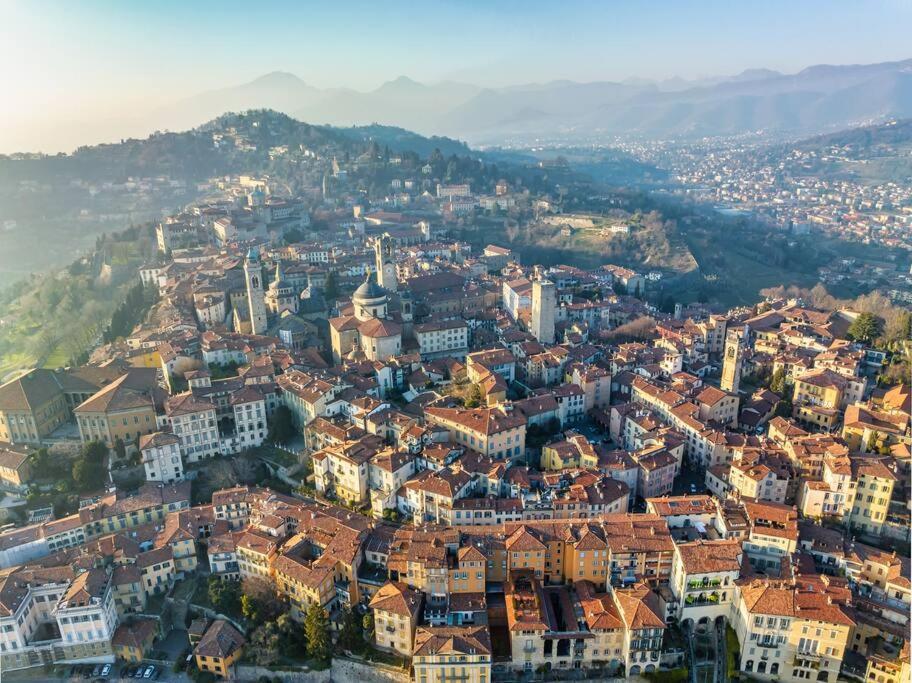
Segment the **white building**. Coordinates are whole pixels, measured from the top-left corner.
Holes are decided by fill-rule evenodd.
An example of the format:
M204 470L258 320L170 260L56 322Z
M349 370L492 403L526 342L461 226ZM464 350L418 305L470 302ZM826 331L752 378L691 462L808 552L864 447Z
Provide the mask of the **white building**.
M180 439L180 448L188 462L194 462L220 454L220 444L215 405L209 401L195 396L190 391L170 397L165 406L165 423L170 424L172 433Z
M172 433L164 432L156 432L143 436L140 442L140 448L147 481L165 483L182 480L184 476L183 465L179 438Z
M675 597L675 615L681 624L689 618L691 625L707 621L714 622L719 616L728 618L735 600L735 582L739 577L742 555L740 541L732 539L705 541L701 540L675 545L670 587Z
M236 448L241 449L251 448L260 445L265 441L268 429L266 418L266 400L263 394L256 386L248 385L232 394L230 401L234 415Z
M416 325L414 329L416 339L419 345L419 352L423 360L429 360L444 357L464 358L468 350L468 327L464 320L445 320Z

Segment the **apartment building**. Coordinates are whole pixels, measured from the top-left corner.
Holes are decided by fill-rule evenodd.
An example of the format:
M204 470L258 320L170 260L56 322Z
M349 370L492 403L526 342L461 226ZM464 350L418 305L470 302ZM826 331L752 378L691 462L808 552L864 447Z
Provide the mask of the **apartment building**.
M168 483L182 480L184 476L183 463L179 438L174 434L167 432L155 432L142 437L139 442L139 447L147 481L151 482Z
M732 540L701 540L676 544L670 587L675 598L674 608L669 611L680 623L685 624L690 619L690 626L708 620L713 623L718 617L728 618L732 606L735 602L736 582L739 578L743 553L740 541Z
M48 568L24 567L7 574L0 584L0 665L6 672L39 665L66 662L96 662L113 661L112 637L119 623L113 597L110 569L96 568L78 571L66 566Z
M490 635L487 626L420 626L416 631L412 654L415 683L444 683L458 679L461 683L488 683L491 679L492 649Z
M375 643L379 648L395 652L406 657L411 657L415 633L420 619L423 603L423 594L400 582L387 582L374 595L369 604L374 614L374 625Z
M849 527L858 529L873 536L879 535L885 522L894 486L898 479L894 472L887 465L887 459L877 457L859 456L850 458L851 475L854 488L850 487L845 506L847 513L845 520Z
M808 681L836 681L854 622L847 603L849 592L827 577L800 577L794 581L778 581L771 579L755 579L745 582L739 587L737 603L732 614L732 623L741 644L740 670L753 678L793 682Z
M195 462L219 455L221 451L221 443L218 428L215 404L188 391L171 397L166 401L164 423L170 426L171 432L179 438L181 451L188 462Z
M509 405L495 408L477 408L471 409L430 407L424 410L429 424L442 426L448 430L452 441L464 447L469 448L489 457L499 459L517 459L523 456L525 451L526 419L514 413Z
M468 351L468 327L464 320L458 319L422 323L414 326L414 332L422 360L430 360L449 357L464 359Z

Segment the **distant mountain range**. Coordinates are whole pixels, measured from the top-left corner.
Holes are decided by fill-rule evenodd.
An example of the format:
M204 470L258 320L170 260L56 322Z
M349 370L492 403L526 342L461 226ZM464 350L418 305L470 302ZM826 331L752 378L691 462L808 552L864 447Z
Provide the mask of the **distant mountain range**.
M402 76L366 93L348 89L320 89L307 84L291 73L275 72L239 86L205 92L153 113L152 128L187 129L224 112L267 107L312 123L348 126L374 123L399 126L427 135L444 135L465 139L474 144L498 144L510 139L524 140L552 136L583 139L595 136L640 135L647 137L732 135L762 130L792 134L813 134L894 117L912 117L912 59L869 65L813 66L791 75L764 69L752 69L730 77L692 81L681 80L578 83L566 80L487 89L469 84L450 82L426 85Z

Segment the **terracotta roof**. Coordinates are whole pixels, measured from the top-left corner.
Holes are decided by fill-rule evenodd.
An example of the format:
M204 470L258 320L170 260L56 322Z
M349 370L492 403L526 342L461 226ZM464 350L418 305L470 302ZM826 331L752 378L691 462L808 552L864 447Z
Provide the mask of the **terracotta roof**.
M369 604L370 608L376 610L390 612L413 619L416 618L421 609L423 598L423 594L419 591L413 589L403 583L390 581L383 585L372 598Z
M194 653L198 656L212 657L222 659L229 657L244 645L246 641L241 633L226 620L216 619L209 627L196 646Z
M413 656L460 655L491 655L492 651L490 636L487 626L465 626L461 627L451 626L442 627L422 626L416 632Z
M731 571L735 572L739 571L741 565L742 551L740 541L733 539L728 540L699 540L689 543L684 543L677 545L676 549L687 574L702 574Z

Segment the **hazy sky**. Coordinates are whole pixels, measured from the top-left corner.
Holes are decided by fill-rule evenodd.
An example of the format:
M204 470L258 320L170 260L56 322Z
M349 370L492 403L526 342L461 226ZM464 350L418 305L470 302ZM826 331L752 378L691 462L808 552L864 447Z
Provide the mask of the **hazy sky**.
M370 89L403 73L422 82L458 80L493 86L565 78L579 81L714 76L760 66L790 72L818 63L867 63L908 58L912 2L773 0L759 2L719 1L624 2L524 1L454 2L349 2L156 0L0 0L0 151L35 149L37 129L50 124L68 126L122 119L201 91L238 84L274 70L291 71L313 85Z

